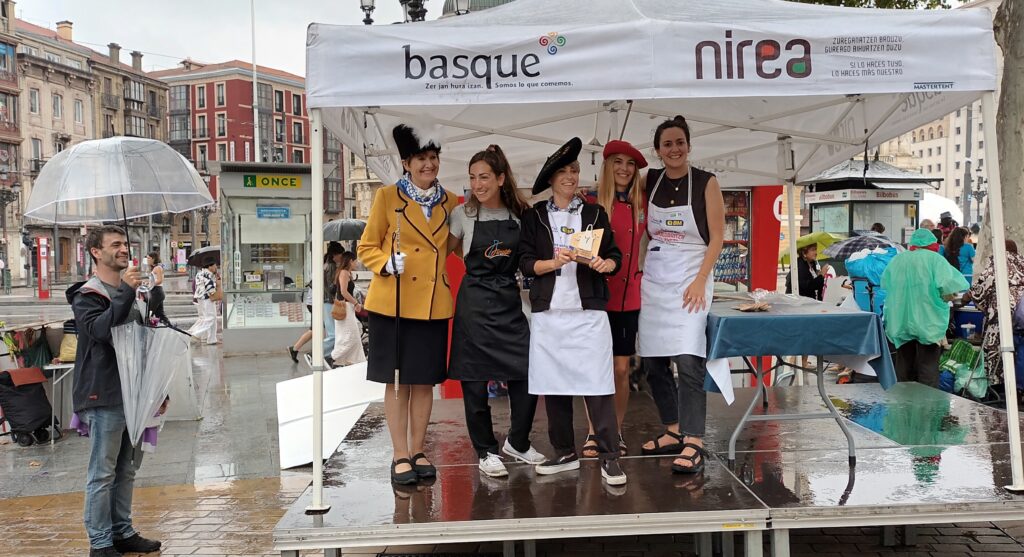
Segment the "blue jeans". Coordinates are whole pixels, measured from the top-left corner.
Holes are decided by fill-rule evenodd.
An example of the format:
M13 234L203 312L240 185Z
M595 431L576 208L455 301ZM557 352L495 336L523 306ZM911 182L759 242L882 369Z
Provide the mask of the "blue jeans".
M325 358L326 357L330 356L333 350L335 338L335 323L331 313L333 307L333 303L324 303L324 309L322 319L325 327L324 346L323 344Z
M84 522L92 549L112 546L114 541L131 537L136 533L132 526L131 509L135 474L142 461L142 451L134 448L130 443L123 406L85 409L78 416L88 425L91 448L85 492Z

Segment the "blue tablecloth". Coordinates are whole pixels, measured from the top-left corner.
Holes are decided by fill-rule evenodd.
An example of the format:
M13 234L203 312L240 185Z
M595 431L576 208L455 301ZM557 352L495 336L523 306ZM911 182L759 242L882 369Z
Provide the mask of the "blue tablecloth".
M868 362L875 371L882 387L888 389L897 382L881 318L873 313L832 306L809 300L799 305L773 304L768 312L744 313L733 308L743 303L736 301L720 301L712 304L707 325L707 356L709 360L728 357L809 355L826 356L856 355L876 357Z

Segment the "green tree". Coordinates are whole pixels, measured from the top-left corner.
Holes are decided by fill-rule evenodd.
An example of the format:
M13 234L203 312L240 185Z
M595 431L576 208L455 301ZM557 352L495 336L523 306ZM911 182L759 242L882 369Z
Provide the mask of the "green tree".
M919 9L924 8L929 9L950 8L949 2L945 0L796 0L797 2L843 7L866 8L899 9Z

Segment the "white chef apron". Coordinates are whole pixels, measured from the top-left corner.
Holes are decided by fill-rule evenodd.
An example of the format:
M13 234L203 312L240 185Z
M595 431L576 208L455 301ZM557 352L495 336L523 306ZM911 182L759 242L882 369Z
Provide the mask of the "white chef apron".
M572 262L561 267L555 280L550 309L532 314L530 325L529 393L539 395L561 395L582 396L615 394L612 360L612 336L606 312L582 309L576 274L577 263ZM579 212L559 212L548 213L554 248L565 248L569 246L569 236L581 229L583 221Z
M707 249L696 223L692 205L692 169L687 170L688 201L691 205L663 208L648 202L647 225L650 237L641 286L641 307L638 326L639 355L643 357L666 357L686 354L707 357L706 329L714 285L710 276L705 282L705 308L692 312L683 308L683 295L685 290L697 277ZM728 402L732 402L731 380L727 364L723 369L717 362L707 368ZM649 195L652 201L666 173L662 172Z

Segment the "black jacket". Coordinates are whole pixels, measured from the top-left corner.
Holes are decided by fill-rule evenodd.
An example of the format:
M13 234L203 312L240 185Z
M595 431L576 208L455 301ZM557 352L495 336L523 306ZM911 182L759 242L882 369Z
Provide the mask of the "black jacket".
M66 298L71 303L78 332L78 341L74 374L73 409L77 412L87 408L117 406L123 404L118 366L112 342L111 327L127 322L136 297L135 290L122 283L112 299L99 279L95 277L88 281L76 283L66 290Z
M520 269L525 276L535 278L530 289L531 308L534 313L549 310L557 273L552 272L537 276L534 270L535 263L539 260L554 259L554 244L545 200L536 204L522 215L522 229L520 243ZM614 242L612 229L606 211L598 204L584 204L581 210L582 225L584 229L592 224L595 229L604 229L598 256L615 262L615 267L607 275L614 275L621 265L621 252ZM577 264L576 275L583 309L604 311L607 305L609 294L605 275L600 274L583 264Z
M804 258L800 257L797 262L799 287L799 295L803 297L807 297L815 299L819 301L823 299L823 293L825 278L820 273L816 276L812 276L810 265ZM792 293L791 280L791 274L786 274L786 294ZM818 271L818 266L815 261L815 270Z

